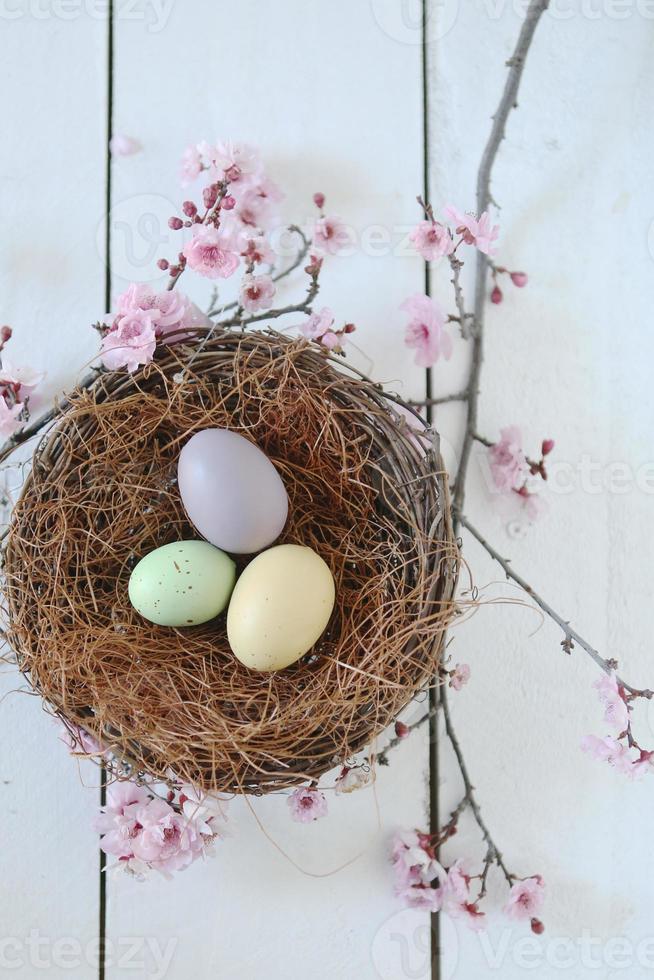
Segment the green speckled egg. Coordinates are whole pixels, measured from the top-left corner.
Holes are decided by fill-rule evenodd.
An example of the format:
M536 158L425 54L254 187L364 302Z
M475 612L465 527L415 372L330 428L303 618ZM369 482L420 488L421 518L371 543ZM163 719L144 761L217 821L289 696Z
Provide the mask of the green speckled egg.
M132 572L128 587L129 599L136 610L145 618L158 625L180 627L201 624L217 616L226 606L235 583L235 564L225 553L205 541L190 540L171 543L154 550L139 561Z

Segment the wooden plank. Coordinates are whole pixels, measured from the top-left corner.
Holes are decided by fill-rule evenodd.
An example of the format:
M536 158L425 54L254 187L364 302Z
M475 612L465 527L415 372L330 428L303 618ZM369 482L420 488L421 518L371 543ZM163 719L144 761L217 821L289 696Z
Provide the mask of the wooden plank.
M481 405L482 434L495 439L502 425L520 423L533 453L544 435L555 438L549 513L523 538L507 535L508 519L485 488L482 465L472 464L468 516L557 608L607 656L615 656L637 686L652 683L649 643L654 618L648 587L654 505L646 474L651 471L651 422L654 406L648 366L654 351L644 282L652 281L652 253L647 244L651 215L646 188L653 141L644 108L653 73L648 53L650 27L633 6L619 22L604 11L590 22L574 4L565 20L554 11L543 19L528 61L518 112L512 116L493 182L493 194L502 206L500 263L529 272L529 287L521 291L506 286L504 304L490 309ZM599 674L579 650L568 662L560 651L560 632L524 608L493 605L454 632L453 656L472 665L470 688L451 697L453 714L484 812L509 867L521 875L541 872L549 888L543 938L501 916L504 893L500 882L493 883L491 929L483 938L449 925L444 945L450 964L443 976L471 980L489 976L550 978L565 968L577 979L623 974L640 979L652 972L650 929L646 914L653 861L642 844L654 792L651 781L634 784L581 754L579 744L584 733L607 734L592 683ZM505 77L504 61L518 33L519 20L511 4L498 17L480 16L482 4L460 5L456 25L431 50L432 198L437 210L450 200L465 210L474 206L475 171ZM465 554L486 597L519 598L516 590L498 585L503 574L466 535ZM446 849L446 856L484 856L478 835L468 823ZM458 801L461 786L450 753L443 748L443 813ZM461 342L452 365L438 374L439 393L460 388L466 354ZM450 405L438 412L439 423L454 443L461 432L461 411ZM652 745L651 712L639 705L634 714L644 745Z
M395 17L392 1L353 5L342 0L322 5L293 1L268 6L249 0L236 4L175 5L163 31L149 32L146 25L117 21L115 75L116 129L141 139L143 154L114 163L114 211L137 231L139 215L150 214L151 237L169 237L165 223L180 195L176 174L180 152L187 143L224 136L256 142L270 161L272 174L289 192L284 211L292 220L312 219L311 195L318 189L327 195L329 208L354 226L361 244L353 256L328 262L321 299L341 318L357 323L355 362L409 397L424 393L424 375L403 345L403 318L396 308L409 295L423 288L423 268L419 258L393 255L416 216L415 196L423 188L420 45L400 43L386 24ZM427 737L418 734L400 749L391 770L380 773L375 796L370 790L331 802L330 819L307 828L290 823L283 795L250 802L267 833L308 872L326 872L359 853L361 857L343 872L317 879L297 871L262 832L245 800L232 804L233 839L220 845L216 861L189 869L173 883L151 880L140 886L125 878L109 879L108 938L129 934L151 939L161 955L172 954L165 978L267 976L272 978L397 976L404 945L428 938L423 966L429 972L428 919L420 913L403 914L394 898L388 856L389 835L395 827L427 824ZM113 254L116 291L131 278L145 276L138 256L147 253L145 235L136 240L140 250L129 255L117 235ZM184 288L201 298L203 284L186 277ZM134 977L154 976L154 958ZM120 971L109 966L107 976L112 980ZM171 252L162 241L157 255Z
M103 311L104 261L95 241L104 203L106 57L106 22L87 16L82 7L64 20L51 9L34 10L27 5L7 5L0 27L5 42L2 62L3 126L0 135L2 212L4 231L0 245L1 320L15 329L8 353L13 362L48 370L48 377L34 405L36 411L73 382L75 371L96 350L97 338L89 326ZM40 699L13 691L26 686L18 670L3 666L0 681L0 735L3 745L0 772L0 807L3 845L3 886L0 892L0 973L29 980L44 972L53 979L72 976L87 980L97 977L98 885L98 845L91 824L97 808L99 772L93 765L78 766L60 741L55 723L42 711Z

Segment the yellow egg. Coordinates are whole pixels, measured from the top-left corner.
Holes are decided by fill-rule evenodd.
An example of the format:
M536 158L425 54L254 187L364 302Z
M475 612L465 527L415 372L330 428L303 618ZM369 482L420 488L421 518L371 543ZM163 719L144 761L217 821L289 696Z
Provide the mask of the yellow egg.
M201 624L217 616L225 607L233 588L235 579L235 564L225 553L204 541L191 540L176 542L160 547L146 555L135 567L131 575L128 588L130 601L137 611L148 620L158 625L179 627Z
M258 555L246 568L236 583L227 614L227 629L230 646L238 660L251 669L261 671L280 670L295 662L312 648L326 627L333 609L335 598L334 580L327 564L311 548L288 544L271 548Z

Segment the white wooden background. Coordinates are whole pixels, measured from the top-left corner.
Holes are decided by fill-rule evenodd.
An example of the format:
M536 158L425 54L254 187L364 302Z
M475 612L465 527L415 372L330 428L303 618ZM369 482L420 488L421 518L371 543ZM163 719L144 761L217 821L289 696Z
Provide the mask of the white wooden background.
M317 188L360 234L355 257L331 260L324 276L324 301L358 324L356 361L408 397L424 394L424 377L403 347L400 301L423 286L421 261L392 252L416 217L415 196L423 187L422 4L408 0L281 0L114 1L114 58L108 56L109 17L100 0L9 0L1 4L3 121L0 156L3 232L0 238L0 320L14 326L13 358L49 370L44 400L71 385L97 347L89 324L104 312L108 91L113 90L114 132L130 133L144 143L141 155L112 161L110 283L115 294L130 278L145 279L169 240L165 222L180 194L175 175L181 150L188 142L231 135L257 142L289 192L288 217L308 217L307 201ZM649 301L654 247L651 131L653 10L644 0L558 0L539 28L494 184L502 231L501 262L530 272L530 285L490 312L482 404L483 434L494 439L502 425L518 422L533 452L544 434L556 438L559 492L549 491L550 512L522 538L507 535L507 517L487 495L478 463L472 466L469 516L594 644L620 660L633 683L653 685L651 586L654 394L650 378L654 349ZM649 903L654 864L648 842L654 783L629 783L579 752L585 732L605 733L591 683L597 674L581 654L565 659L557 631L525 607L488 605L455 634L454 657L472 664L472 682L451 704L483 810L509 865L519 874L542 873L548 884L547 931L539 940L500 917L501 888L491 889L497 911L484 938L443 921L440 975L444 980L650 977L654 971L654 940ZM428 738L414 734L377 781L380 828L371 791L332 801L329 819L308 828L290 823L282 797L252 801L268 833L309 872L324 872L361 853L347 870L323 878L301 874L269 843L243 800L232 806L233 835L210 864L193 866L173 883L107 878L105 976L182 980L424 978L431 975L427 916L401 910L393 895L386 848L394 827L428 824ZM0 793L0 976L98 978L99 857L90 823L98 801L97 770L73 764L36 699L13 693L21 679L7 668L2 673ZM428 2L428 155L433 203L473 207L475 170L522 14L518 1ZM465 553L486 598L515 595L479 548L465 539ZM439 807L444 814L459 799L458 775L442 738ZM467 351L459 340L453 361L434 372L438 393L460 388ZM461 408L448 405L437 417L455 460ZM473 827L465 824L450 851L483 854ZM654 744L654 712L639 714L642 741ZM371 246L371 228L389 231L394 247ZM446 299L446 276L436 273L435 291Z

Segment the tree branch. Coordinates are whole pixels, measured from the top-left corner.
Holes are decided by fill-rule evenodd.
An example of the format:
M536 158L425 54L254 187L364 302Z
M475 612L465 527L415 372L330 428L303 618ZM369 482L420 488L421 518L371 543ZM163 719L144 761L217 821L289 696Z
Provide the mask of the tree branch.
M470 522L462 513L458 515L460 524L467 529L492 558L502 567L507 577L518 585L531 597L544 613L560 627L564 634L565 638L562 645L568 653L575 644L582 648L601 669L608 674L612 673L616 666L615 661L603 658L597 650L593 647L558 613L536 592L522 576L513 569L509 560L502 557L498 552ZM654 698L654 692L648 689L640 690L629 684L621 678L617 677L618 683L633 697L642 697L648 699Z
M464 785L464 797L478 827L487 846L484 872L482 878L482 891L480 898L485 892L485 885L489 866L494 863L501 869L509 885L513 884L514 877L508 870L504 863L502 855L494 841L484 819L479 806L459 741L452 724L447 695L445 687L440 688L440 705L443 711L445 730L455 755Z
M549 0L531 0L512 56L507 63L509 70L504 89L481 160L477 181L476 206L478 216L488 209L491 202L491 192L490 187L492 170L500 144L504 138L508 116L517 103L517 96L526 60L539 20L549 5ZM459 465L454 486L453 501L455 528L458 514L462 510L465 497L465 483L478 417L479 384L483 359L483 334L488 272L488 257L477 249L476 263L474 308L471 329L473 347L468 385L466 389L468 393L466 426Z
M410 400L408 404L413 407L419 408L421 407L434 406L457 401L465 401L468 397L468 393L465 391L455 393L435 398L426 399L418 401L414 400Z

